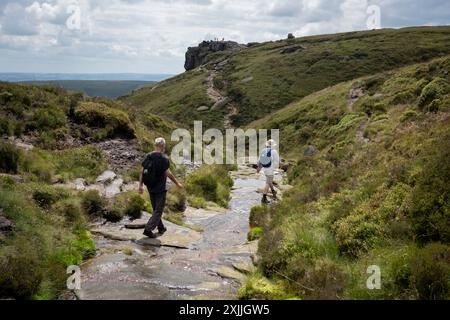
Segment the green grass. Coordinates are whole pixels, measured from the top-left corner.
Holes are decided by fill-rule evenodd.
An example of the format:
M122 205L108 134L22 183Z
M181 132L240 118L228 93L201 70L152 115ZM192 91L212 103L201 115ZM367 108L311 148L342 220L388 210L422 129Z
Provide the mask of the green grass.
M268 209L270 218L257 221L265 210L255 209L250 222L264 227L258 251L261 256L259 267L262 274L270 279L282 280L284 292L308 299L448 299L450 291L448 283L450 232L450 190L448 186L450 171L448 164L450 145L450 104L432 108L436 100L446 101L450 94L450 56L337 85L313 94L248 126L258 128L280 128L281 156L297 161L287 176L294 188L287 192L280 203ZM366 270L369 265L378 265L382 268L383 286L381 291L370 291L365 285L368 276ZM350 109L347 103L350 88L361 87L365 93ZM312 157L302 156L308 145L315 145L319 151ZM360 136L362 132L369 140L365 142Z
M67 200L58 200L45 208L40 207L30 195L30 190L42 190L42 186L24 184L12 186L0 183L0 206L6 218L14 222L14 228L12 232L1 238L0 255L0 298L30 299L55 299L65 287L67 277L65 268L70 265L79 265L83 259L95 253L95 245L81 220L74 220L73 211L58 210L58 202Z
M191 201L201 207L203 207L203 204L209 201L213 202L223 207L227 207L230 195L230 191L233 184L233 181L229 175L226 167L218 165L209 166L205 165L198 170L194 172L189 176L187 178L185 183L188 194L192 196ZM204 202L195 198L195 197L204 199Z
M146 87L136 91L129 95L120 98L121 101L141 112L149 112L171 119L187 128L193 127L193 121L200 119L204 121L204 125L208 128L216 125L220 123L223 116L223 112L219 111L200 113L197 111L197 107L204 106L212 107L213 103L206 94L206 86L205 81L207 74L198 70L192 70L162 82L152 87Z
M425 61L450 53L450 26L426 27L366 31L308 37L264 43L231 54L219 53L212 55L206 67L212 69L214 63L229 58L228 66L218 73L217 80L224 94L232 97L240 104L240 113L233 120L236 127L241 126L284 107L288 104L312 93L339 83L360 77L398 68L404 66ZM154 89L146 88L126 96L123 101L135 106L164 116L174 120L186 127L192 126L192 120L203 120L206 127L222 128L223 114L219 111L196 112L196 108L203 105L210 106L206 93L205 81L207 74L196 69L160 83ZM287 54L281 53L285 48L300 47L298 51ZM254 80L247 82L241 81L251 76Z

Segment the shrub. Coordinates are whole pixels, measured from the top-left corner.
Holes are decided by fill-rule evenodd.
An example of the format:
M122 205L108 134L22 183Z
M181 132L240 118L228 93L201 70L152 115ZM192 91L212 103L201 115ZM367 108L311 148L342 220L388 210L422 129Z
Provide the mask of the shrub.
M78 122L86 124L92 127L102 128L98 135L98 139L103 139L108 137L112 137L117 135L131 138L135 136L135 132L134 127L130 120L128 114L124 111L110 107L103 103L88 102L84 102L79 104L75 110L75 117Z
M79 201L76 199L70 198L57 202L54 207L55 212L57 212L63 217L64 217L67 222L66 224L69 226L84 224L85 222L85 217L82 212Z
M59 128L66 125L67 121L66 115L65 115L64 111L57 107L53 106L49 107L37 109L33 115L30 122L27 124L28 130L37 130L41 132Z
M20 169L35 176L39 182L50 182L55 169L51 160L48 156L48 154L41 150L34 148L33 150L26 152L22 153L22 156L20 160Z
M10 173L17 173L18 169L19 159L20 155L20 151L14 146L10 144L4 143L0 143L0 170L1 172Z
M374 214L371 207L366 202L357 208L346 217L336 222L333 227L336 237L336 241L339 248L342 253L351 255L352 256L357 256L361 253L364 252L373 247L378 240L382 233L382 227L378 218Z
M429 105L433 100L438 99L448 92L448 88L449 86L446 80L445 80L441 78L436 78L428 84L423 88L419 98L419 106L423 108Z
M107 168L106 161L101 150L94 146L86 146L84 147L71 149L62 151L58 151L53 154L52 160L58 173L64 175L67 179L74 178L94 178Z
M415 110L409 109L402 114L401 118L401 122L405 122L417 120L419 116L417 112Z
M83 194L81 203L82 207L87 214L97 216L101 215L103 213L106 203L104 199L102 198L97 190L89 190Z
M244 300L257 299L263 299L267 300L288 298L284 292L281 286L274 282L269 280L258 273L255 273L248 277L245 282L239 290L238 299Z
M191 196L190 197L189 195L188 200L189 205L195 208L205 208L207 207L207 203L205 199L201 197Z
M250 212L249 222L251 228L258 227L263 227L267 225L269 216L269 211L267 207L265 206L258 205L258 206L253 207Z
M417 241L421 243L432 241L440 241L446 243L450 243L450 189L447 184L450 180L450 148L450 136L447 134L432 142L425 149L421 161L422 167L422 171L411 193L408 208L408 214L412 222Z
M125 209L125 214L133 219L139 219L142 215L142 211L146 209L146 205L145 201L140 195L136 194L129 199L127 206Z
M30 299L33 295L37 293L43 277L43 271L38 250L33 243L30 243L30 239L21 238L21 239L15 242L14 246L4 247L0 256L0 298Z
M412 265L412 276L420 299L434 300L437 299L446 299L450 298L450 247L438 243L429 244L429 245L418 251L417 255L413 258Z
M69 193L67 190L60 188L56 188L49 186L39 186L39 189L33 191L33 198L39 206L45 209L49 209L53 204L60 200L65 199L69 197Z
M106 210L103 213L103 217L107 220L111 222L117 222L121 221L124 216L124 208L121 207L114 204L109 206L108 206Z
M186 183L186 189L189 194L198 197L202 197L207 201L211 201L216 203L223 207L227 207L230 192L233 182L226 169L220 166L204 166L196 171L187 178Z
M168 192L166 201L168 210L172 212L184 212L186 209L186 201L187 196L185 190L178 188L171 188Z

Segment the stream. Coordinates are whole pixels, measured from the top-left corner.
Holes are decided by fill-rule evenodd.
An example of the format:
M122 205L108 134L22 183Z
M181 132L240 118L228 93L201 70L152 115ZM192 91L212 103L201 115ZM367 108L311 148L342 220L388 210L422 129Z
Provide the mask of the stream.
M131 222L126 220L115 224L110 223L93 226L92 231L97 247L97 255L82 264L81 289L76 292L79 299L107 299L120 300L133 299L137 300L154 299L234 299L246 273L252 270L253 266L251 257L257 252L257 241L247 242L249 214L251 208L260 203L261 196L256 189L264 187L264 179L255 173L255 170L241 165L238 170L230 173L234 182L228 209L196 209L188 207L185 213L185 223L202 227L204 231L200 232L165 221L168 231L158 239L149 239L143 236L139 224L144 224L150 216L146 212L140 221ZM129 229L130 225L139 229Z

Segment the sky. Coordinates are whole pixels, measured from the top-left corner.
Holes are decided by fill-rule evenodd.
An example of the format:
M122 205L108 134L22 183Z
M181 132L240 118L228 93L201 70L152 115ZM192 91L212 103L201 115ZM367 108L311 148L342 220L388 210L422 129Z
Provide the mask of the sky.
M153 73L176 74L184 71L184 56L188 46L194 46L202 41L216 38L236 41L242 43L276 40L286 37L288 33L301 36L381 28L395 28L422 25L450 25L450 0L278 0L47 0L43 1L27 0L0 0L0 72L85 73Z

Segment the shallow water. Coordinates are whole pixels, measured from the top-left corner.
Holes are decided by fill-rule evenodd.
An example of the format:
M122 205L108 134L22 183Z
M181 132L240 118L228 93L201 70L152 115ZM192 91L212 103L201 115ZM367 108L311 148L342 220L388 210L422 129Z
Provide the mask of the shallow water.
M84 263L82 267L82 276L81 289L76 293L80 299L198 299L202 298L215 299L235 298L240 282L233 275L233 264L251 264L251 255L256 251L256 243L247 243L249 213L251 208L260 203L261 195L255 191L264 186L264 181L249 168L241 167L238 172L233 172L234 185L228 210L190 210L185 219L186 223L204 227L200 240L193 242L188 249L179 249L167 247L159 247L143 246L131 241L109 240L99 236L95 237L98 250L97 256Z

